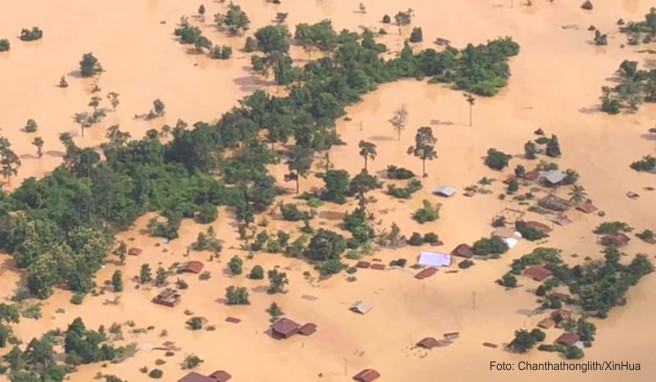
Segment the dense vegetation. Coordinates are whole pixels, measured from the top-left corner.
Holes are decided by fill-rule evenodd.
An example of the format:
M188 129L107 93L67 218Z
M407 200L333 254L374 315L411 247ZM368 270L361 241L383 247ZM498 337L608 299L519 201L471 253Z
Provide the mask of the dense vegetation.
M644 17L643 21L636 22L620 23L620 31L628 35L628 45L637 45L641 43L651 43L656 37L656 8L652 7Z
M415 54L407 45L399 58L385 60L378 57L387 47L376 42L373 33L367 30L360 34L346 31L336 34L332 54L299 68L300 80L289 86L289 95L275 98L259 90L243 99L238 106L227 112L214 124L198 122L191 129L184 121L162 128L173 137L168 143L161 142L159 131L151 130L140 140L117 128L112 129L101 149L105 161L94 149L77 147L69 134L61 137L66 146L63 164L42 179L28 178L12 195L0 194L0 239L5 250L12 254L19 268L25 269L31 294L44 298L48 297L56 285L84 293L94 288L94 275L103 263L114 232L128 227L141 215L150 211L161 211L161 217L150 225L153 234L174 239L182 219L204 215L212 204L232 206L238 223L248 226L255 221L255 215L269 208L279 191L274 178L267 173L266 166L278 162L281 158L259 139L261 130L265 131L267 143L284 143L293 137L298 148L311 156L318 151L325 151L338 141L333 128L335 119L344 114L344 107L360 100L361 95L375 89L379 84L407 77L433 77L477 93L490 95L504 85L509 73L507 59L518 52L518 45L508 38L491 41L483 45L470 45L461 51L451 48L441 53L429 49ZM310 250L304 250L303 239L290 244L290 252L318 260L334 259L344 252L346 245L342 237L320 229L310 240ZM375 177L362 172L350 182L348 191L365 203L367 191L381 186ZM287 48L280 40L280 31L265 27L254 34L262 51ZM80 64L81 74L90 76L101 73L102 68L92 54L85 54ZM293 174L305 176L300 166L290 167ZM345 196L340 191L334 198L338 200Z
M620 65L617 73L620 83L613 87L606 86L602 87L601 106L601 110L609 114L617 114L623 111L631 112L635 112L641 103L646 102L656 102L656 69L639 69L637 61L624 60Z

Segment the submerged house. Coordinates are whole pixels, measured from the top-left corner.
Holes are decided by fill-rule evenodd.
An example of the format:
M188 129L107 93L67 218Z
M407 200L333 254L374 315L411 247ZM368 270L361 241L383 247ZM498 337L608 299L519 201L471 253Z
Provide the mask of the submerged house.
M380 377L380 373L379 373L374 369L364 369L353 377L354 380L361 382L370 382L375 380Z
M289 319L286 318L282 318L270 326L272 337L279 339L286 339L290 337L299 332L300 326L299 324Z
M450 197L456 194L456 189L450 186L441 186L434 190L434 194L439 196L446 197Z
M372 305L366 302L362 301L358 301L351 306L350 310L357 313L364 314L365 314L370 311L373 307Z
M199 261L190 261L181 264L178 266L177 273L192 273L199 274L202 270L204 267L203 263Z
M459 244L451 253L451 255L454 256L462 257L468 259L469 259L475 256L475 254L472 247L466 244Z
M181 299L181 297L177 290L170 288L166 288L152 300L153 303L169 307L173 307L179 303Z
M564 212L568 210L571 206L570 202L554 195L548 195L541 199L538 203L539 206L548 210L559 212Z
M452 256L448 254L443 253L429 252L421 252L417 263L421 266L438 267L447 267L451 265L452 260Z

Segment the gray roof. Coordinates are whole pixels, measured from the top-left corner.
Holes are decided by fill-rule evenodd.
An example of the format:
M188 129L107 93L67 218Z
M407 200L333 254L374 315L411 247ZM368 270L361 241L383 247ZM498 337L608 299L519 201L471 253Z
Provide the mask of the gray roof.
M551 171L544 172L542 175L546 180L552 184L556 184L561 182L562 181L563 181L566 176L566 174L561 171L555 170L549 170Z
M443 196L449 197L455 194L456 193L456 189L450 186L439 186L434 192L435 194Z
M359 301L352 305L351 310L358 313L365 314L373 308L373 306L366 302L362 301Z

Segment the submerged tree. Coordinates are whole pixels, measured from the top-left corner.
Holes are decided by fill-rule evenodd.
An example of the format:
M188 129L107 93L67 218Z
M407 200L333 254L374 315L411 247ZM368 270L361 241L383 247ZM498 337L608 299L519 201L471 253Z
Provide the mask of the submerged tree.
M103 69L97 58L91 53L85 53L83 57L79 64L80 66L80 70L82 77L90 77L94 76L103 72Z
M32 142L32 146L33 145L36 147L37 151L37 157L40 158L43 156L43 152L42 151L44 143L43 139L40 137L35 137Z
M470 93L464 93L463 96L464 96L466 101L469 105L469 126L471 127L473 123L473 107L475 103L475 97Z
M113 111L116 111L116 109L120 102L119 99L119 94L115 92L109 92L107 95L107 99L109 100L112 107Z
M397 140L401 141L400 140L401 134L407 124L408 112L405 105L401 105L394 113L393 117L389 121L397 133Z
M249 29L250 24L250 20L246 14L239 5L234 4L231 2L228 6L228 12L224 15L218 13L214 15L214 19L216 23L219 28L227 28L229 32L233 34L242 33Z
M419 128L415 137L415 145L408 148L407 152L422 160L422 173L425 178L427 175L425 167L426 160L432 160L437 158L437 152L435 149L435 145L438 139L433 134L431 127L428 126Z
M287 162L289 174L285 175L285 181L296 180L296 193L298 194L300 190L299 185L300 177L306 178L312 166L314 153L311 149L302 147L296 146L290 154L290 157Z
M587 193L585 189L581 186L579 185L573 185L569 194L570 197L570 201L576 204L583 202L587 200Z
M359 149L360 147L359 155L364 158L364 166L362 170L367 171L368 158L374 160L377 154L376 148L377 146L373 143L361 140L359 143Z
M11 148L11 144L6 137L0 137L0 165L3 177L7 179L9 184L11 184L11 177L17 175L18 170L21 166L21 162L19 158L15 152Z

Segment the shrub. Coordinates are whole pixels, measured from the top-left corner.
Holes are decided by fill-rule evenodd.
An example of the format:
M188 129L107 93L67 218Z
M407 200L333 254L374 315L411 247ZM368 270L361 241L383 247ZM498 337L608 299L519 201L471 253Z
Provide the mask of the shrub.
M241 287L229 286L226 290L226 295L227 305L248 305L250 304L248 291L245 287Z
M483 238L474 243L473 248L475 254L479 256L499 255L504 253L508 250L508 246L506 242L502 239L496 236L491 237L493 238Z
M412 195L412 194L416 192L422 188L422 184L420 180L416 179L412 179L405 188L400 188L393 185L388 185L387 190L388 195L398 198L405 199L409 199Z
M243 264L243 260L236 255L231 258L231 259L229 263L229 267L232 274L235 275L240 275L242 272Z
M402 258L398 258L400 259L392 260L389 265L392 266L405 267L407 263L407 259Z
M203 323L203 318L195 316L188 320L186 323L190 330L198 330L202 329L204 322Z
M26 124L24 128L26 133L33 133L37 131L38 127L38 126L35 120L33 119L28 119Z
M513 288L517 286L517 280L515 276L510 273L508 273L504 275L500 281L502 285L506 287Z
M516 221L515 226L516 230L521 234L523 238L530 241L534 241L542 239L549 235L545 233L530 226L526 222L520 221Z
M427 200L422 200L423 207L415 211L412 218L421 224L428 222L436 221L439 217L439 212L441 205L439 204L433 205Z
M387 24L389 24L391 21L391 17L389 15L385 14L382 19L382 23Z
M415 174L411 171L407 169L400 167L395 166L390 164L387 168L386 173L387 171L387 177L391 179L401 180L405 180L410 179L415 177Z
M92 53L85 53L83 57L79 64L80 66L80 70L82 77L91 77L95 75L103 72L103 69L98 60Z
M642 158L641 160L633 162L630 166L633 170L641 172L653 172L656 168L656 157L649 155Z
M472 261L468 259L466 259L458 263L458 267L462 269L466 269L476 264Z
M408 240L408 244L412 245L413 246L418 246L422 245L424 241L422 236L421 234L417 232L413 232L413 233L409 239Z
M337 259L330 259L320 264L319 269L320 274L325 277L337 274L346 268L348 266Z
M85 295L84 293L75 293L71 298L70 302L73 304L77 305L81 305L84 299Z
M29 29L25 28L21 30L20 39L23 41L33 41L41 39L43 36L43 31L38 27L32 27L32 29Z
M497 150L493 148L490 148L487 153L487 156L485 160L485 163L489 168L497 170L501 170L508 166L509 161L512 157L512 156L503 152Z
M634 229L625 222L615 221L610 222L605 222L596 227L593 232L596 234L614 234L622 232L629 232Z
M423 241L426 243L431 244L435 244L439 242L439 236L436 234L432 232L429 232L424 235Z
M414 27L411 33L409 40L412 43L417 43L423 41L423 35L422 28L420 27Z
M280 204L280 210L284 220L287 221L300 221L310 219L311 217L309 212L300 210L296 204Z
M10 51L10 44L9 40L5 39L0 39L0 52Z
M581 6L582 9L587 10L593 10L594 7L592 2L590 0L586 0Z
M255 280L260 280L264 278L264 272L263 268L259 265L255 265L251 270L250 275L249 273L249 278Z

